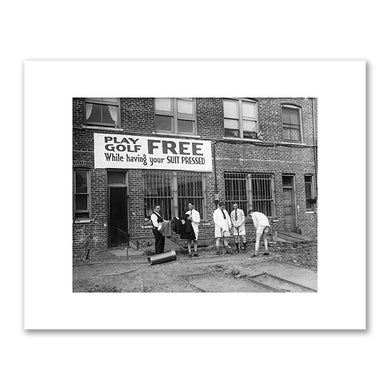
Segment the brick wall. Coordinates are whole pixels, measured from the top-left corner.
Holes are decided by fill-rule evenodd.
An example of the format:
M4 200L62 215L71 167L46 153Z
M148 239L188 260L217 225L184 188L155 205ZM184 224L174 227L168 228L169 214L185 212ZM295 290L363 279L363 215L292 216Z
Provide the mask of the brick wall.
M201 138L212 139L222 139L224 135L223 107L223 100L219 98L198 98L196 106L197 106L197 123L198 133Z
M107 223L108 217L106 172L102 169L91 169L91 221L87 223L73 223L73 248L75 256L85 256L87 249L94 251L104 250L107 246L108 238L108 230ZM89 166L84 166L78 162L74 167L78 167L82 166L88 168L92 168Z
M154 127L154 106L153 99L149 98L121 98L121 111L120 118L121 126L125 133L140 134L147 135L152 134Z

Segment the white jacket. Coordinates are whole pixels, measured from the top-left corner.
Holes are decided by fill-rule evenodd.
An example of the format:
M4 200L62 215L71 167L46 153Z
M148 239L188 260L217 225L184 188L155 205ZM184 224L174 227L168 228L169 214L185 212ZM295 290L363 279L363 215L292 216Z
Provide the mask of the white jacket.
M262 213L258 212L253 212L252 215L253 222L256 229L260 227L263 227L270 226L267 216Z
M236 210L233 210L230 215L232 224L234 227L238 227L244 224L245 222L245 215L243 210L238 208L237 211L237 216L238 218L236 222L235 216Z
M213 219L214 223L218 228L222 229L222 232L229 231L232 225L231 226L231 221L228 212L225 210L223 210L224 216L225 214L226 220L223 216L222 211L219 207L214 211L213 215Z
M195 234L196 239L198 239L199 232L200 214L197 210L193 209L194 210L188 210L186 213L186 214L191 216L191 224Z

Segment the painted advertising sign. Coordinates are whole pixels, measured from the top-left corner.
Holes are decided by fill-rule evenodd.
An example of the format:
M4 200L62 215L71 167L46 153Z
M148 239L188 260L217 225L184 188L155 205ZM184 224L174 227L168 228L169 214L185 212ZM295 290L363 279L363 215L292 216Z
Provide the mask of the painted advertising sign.
M171 138L135 136L135 135L102 134L94 133L94 148L95 168L138 169L182 170L187 171L212 172L212 160L211 141L207 141L195 139Z

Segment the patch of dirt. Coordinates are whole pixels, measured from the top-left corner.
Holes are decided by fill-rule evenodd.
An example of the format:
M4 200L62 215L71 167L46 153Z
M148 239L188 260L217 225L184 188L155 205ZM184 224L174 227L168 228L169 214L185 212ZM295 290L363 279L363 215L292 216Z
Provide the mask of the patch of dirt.
M278 243L270 246L270 255L251 258L253 251L251 247L244 253L229 255L216 256L215 251L199 250L199 258L188 258L188 254L178 254L177 260L151 266L145 255L129 259L113 256L109 253L93 254L90 259L74 262L73 273L73 292L198 292L202 290L202 286L191 283L189 278L199 275L209 275L215 282L217 291L255 291L256 288L247 284L245 279L249 276L261 273L266 266L280 271L285 263L285 270L294 265L295 272L301 273L308 272L309 277L316 281L316 275L311 276L310 271L317 271L317 243L292 244L288 243Z
M276 254L282 255L280 261L291 264L317 271L317 262L318 258L317 253L317 242L293 243L278 243L270 247L270 251Z

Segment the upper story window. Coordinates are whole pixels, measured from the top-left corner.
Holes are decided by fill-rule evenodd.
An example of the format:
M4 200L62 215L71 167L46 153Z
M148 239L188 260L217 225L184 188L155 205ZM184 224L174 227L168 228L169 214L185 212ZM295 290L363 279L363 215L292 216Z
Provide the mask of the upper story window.
M85 112L86 116L86 121L87 125L99 126L108 127L119 127L119 98L86 98Z
M256 101L248 99L223 99L224 119L225 137L236 138L241 138L256 139L258 135L258 110Z
M301 119L300 110L298 107L283 105L282 108L282 115L283 137L283 141L298 142L302 141L301 126Z
M155 98L155 119L156 131L159 132L179 134L185 134L189 135L196 134L195 107L195 99L189 98Z

